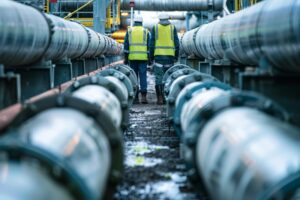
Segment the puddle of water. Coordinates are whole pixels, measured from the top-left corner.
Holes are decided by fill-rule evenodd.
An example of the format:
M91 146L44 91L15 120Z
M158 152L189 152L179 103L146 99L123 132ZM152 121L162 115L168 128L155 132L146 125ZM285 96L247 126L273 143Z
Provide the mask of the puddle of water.
M160 164L164 161L162 159L154 158L147 158L143 156L144 154L153 152L158 150L165 149L169 149L169 147L165 146L161 146L157 145L149 144L146 142L142 141L136 142L129 141L125 143L126 149L126 159L125 164L128 166L134 167L135 166L139 166L152 167L158 164Z
M169 147L168 146L164 146L149 144L148 143L143 141L135 142L128 141L125 145L126 145L126 150L127 150L126 154L129 156L132 155L144 155L144 154L153 152L159 150L165 149L169 149Z
M147 112L146 110L144 114L147 115L161 115L161 111L159 110L147 110Z
M127 157L125 163L128 166L132 167L139 166L148 167L152 167L156 165L160 164L164 161L162 159L152 158L148 158L140 156L129 156L131 157Z

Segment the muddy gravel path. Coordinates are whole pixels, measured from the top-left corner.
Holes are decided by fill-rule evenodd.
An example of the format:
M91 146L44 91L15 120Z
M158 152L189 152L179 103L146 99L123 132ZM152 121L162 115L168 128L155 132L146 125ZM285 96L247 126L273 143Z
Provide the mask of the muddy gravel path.
M166 199L179 200L184 199L191 200L206 199L199 196L193 187L188 181L183 160L180 158L179 139L171 127L170 129L166 116L166 111L165 106L159 106L155 104L156 99L154 89L154 78L152 74L148 74L148 98L149 104L145 105L140 104L136 104L131 108L130 115L130 125L127 132L124 133L125 159L125 170L123 182L118 186L117 191L114 196L114 200L136 200L151 199L155 200Z

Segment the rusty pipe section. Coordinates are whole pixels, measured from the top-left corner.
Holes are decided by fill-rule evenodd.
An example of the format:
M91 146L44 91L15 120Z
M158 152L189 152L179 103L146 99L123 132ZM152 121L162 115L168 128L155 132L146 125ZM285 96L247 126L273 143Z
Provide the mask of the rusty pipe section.
M188 0L190 1L182 0L163 1L161 0L135 0L135 5L134 9L138 10L155 11L205 11L210 9L217 10L222 10L223 8L223 0ZM130 0L122 0L121 3L121 9L126 10L130 10Z
M266 0L239 12L227 16L223 18L202 26L185 34L182 40L184 52L188 55L193 55L211 60L228 59L233 62L245 65L251 65L256 66L263 62L266 63L283 71L296 72L300 73L300 61L299 57L300 51L300 27L298 20L300 17L300 2L293 0Z

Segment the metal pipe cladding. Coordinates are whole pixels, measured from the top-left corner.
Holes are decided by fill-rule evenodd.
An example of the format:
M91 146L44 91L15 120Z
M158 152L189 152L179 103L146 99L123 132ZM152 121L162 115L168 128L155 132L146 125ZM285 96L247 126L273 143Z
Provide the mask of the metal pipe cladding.
M132 83L137 83L137 79L129 70L129 66L113 66L111 70L115 73L115 76L97 74L93 76L78 80L61 95L56 95L32 102L25 106L8 128L0 139L0 185L1 197L19 199L40 199L47 195L52 199L89 199L94 200L107 198L108 193L120 179L123 171L123 148L121 131L128 125L129 107L131 103L128 94L133 91ZM117 67L119 71L112 69ZM18 183L17 179L22 181Z
M266 61L270 65L280 70L300 73L300 61L299 57L300 49L300 27L298 20L300 17L300 2L293 0L281 1L283 0L267 0L256 4L248 8L220 19L204 25L199 28L186 33L182 38L184 52L189 55L193 54L199 57L203 57L210 60L227 59L231 61L245 65L249 65L258 66L262 61ZM196 36L192 33L197 32ZM199 55L194 52L199 52Z
M173 125L182 143L182 153L190 177L194 182L201 178L212 199L223 200L241 199L245 200L262 199L266 200L277 199L299 199L300 175L300 130L288 123L287 113L278 105L265 97L255 93L244 92L232 89L228 86L212 78L188 80L183 76L173 76L183 71L178 66L174 66L166 76L173 79L172 91L176 89L176 94L167 98L167 108L174 107L172 112L167 113L173 118Z
M135 9L137 10L158 11L205 11L210 9L211 8L215 10L222 10L223 8L223 0L214 0L210 1L204 0L188 0L190 1L180 0L165 1L159 0L135 0ZM130 10L130 0L122 0L121 3L121 8L124 10Z
M55 63L65 58L75 59L78 58L91 58L98 57L102 55L120 55L123 50L123 46L107 36L100 34L76 22L68 21L53 15L43 13L32 7L9 0L2 0L0 6L0 63L7 67L24 66L29 67L43 61L51 60Z

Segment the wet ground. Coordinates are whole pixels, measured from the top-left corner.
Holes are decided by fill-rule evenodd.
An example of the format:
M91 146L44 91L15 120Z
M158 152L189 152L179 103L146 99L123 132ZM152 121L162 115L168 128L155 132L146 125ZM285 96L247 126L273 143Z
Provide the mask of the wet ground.
M118 186L117 191L114 196L114 200L142 200L147 199L152 200L165 200L169 199L176 200L198 200L206 199L199 196L193 186L188 181L183 160L180 158L179 139L173 130L169 125L166 116L165 106L159 106L155 104L156 98L154 90L154 80L153 75L148 74L148 98L149 104L145 105L140 104L136 104L131 108L130 117L130 125L128 131L124 133L125 149L126 155L124 181Z

